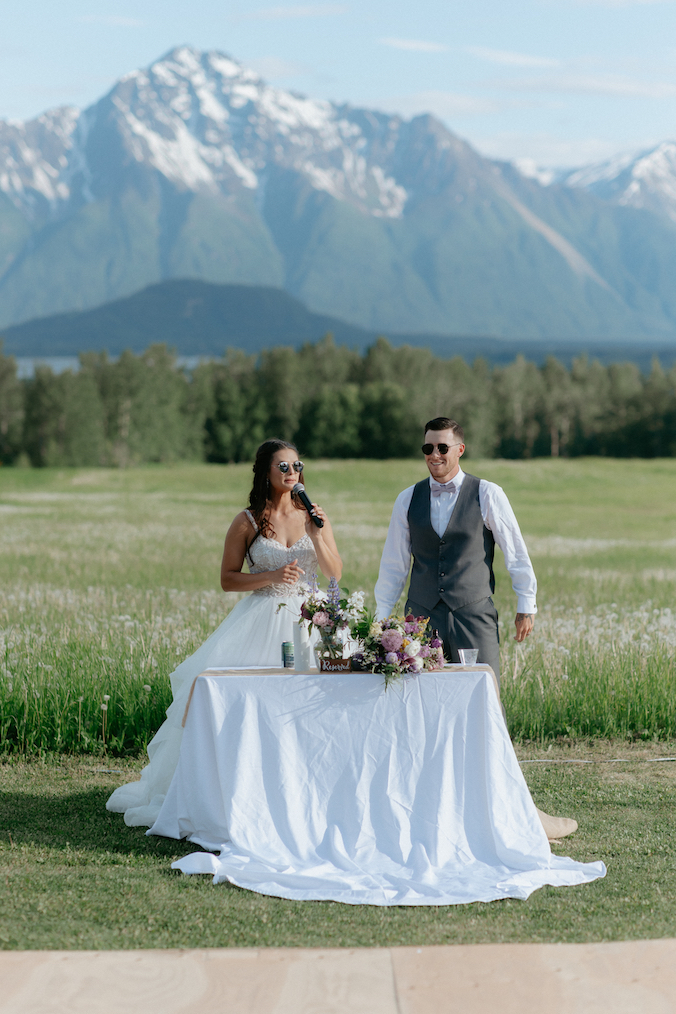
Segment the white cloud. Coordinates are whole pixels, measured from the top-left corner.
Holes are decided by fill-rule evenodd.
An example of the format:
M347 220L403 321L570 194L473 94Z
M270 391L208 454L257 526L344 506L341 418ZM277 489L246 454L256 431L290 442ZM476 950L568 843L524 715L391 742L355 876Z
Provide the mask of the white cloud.
M271 20L330 16L342 15L348 13L349 7L345 5L327 4L325 5L303 5L272 7L237 16L236 20Z
M465 116L473 116L490 115L502 111L504 104L485 98L437 90L429 90L403 96L399 96L386 100L382 104L389 108L395 109L404 116L411 116L423 113L430 113L442 119L452 119Z
M146 23L142 20L128 17L111 15L86 15L76 19L83 23L101 24L110 27L141 27Z
M676 84L669 82L651 82L614 75L563 75L548 77L538 77L516 80L502 80L498 86L512 90L527 91L562 92L593 95L602 95L621 98L644 98L661 99L676 96Z
M480 46L466 46L466 51L471 54L489 62L508 66L542 68L561 66L561 60L535 56L509 51L498 50Z
M405 39L387 37L379 39L377 43L393 48L407 51L424 52L447 52L449 47L443 44L429 41Z

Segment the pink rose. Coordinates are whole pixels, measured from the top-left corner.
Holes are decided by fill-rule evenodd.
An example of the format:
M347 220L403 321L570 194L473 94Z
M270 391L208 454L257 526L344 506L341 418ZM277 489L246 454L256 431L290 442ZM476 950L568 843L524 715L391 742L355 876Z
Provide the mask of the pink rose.
M401 648L403 641L402 635L397 631L393 629L384 630L380 639L382 645L386 652L395 652Z
M312 621L315 626L322 627L326 626L330 621L329 615L326 611L320 610L315 613L313 617Z

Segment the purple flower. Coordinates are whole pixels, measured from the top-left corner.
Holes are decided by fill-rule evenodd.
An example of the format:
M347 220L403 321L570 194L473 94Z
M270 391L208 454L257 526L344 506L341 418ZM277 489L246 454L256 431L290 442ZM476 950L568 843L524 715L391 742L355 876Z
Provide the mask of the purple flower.
M312 614L308 608L305 602L301 605L301 616L303 619L310 620L312 619Z
M418 633L418 624L414 621L408 621L404 623L404 630L406 634L414 634Z
M441 640L437 637L434 637L430 642L431 647L434 648L441 648L443 645Z
M315 626L322 627L326 626L330 621L330 617L326 611L320 610L315 613L312 619L312 621Z
M388 652L385 656L385 662L389 664L396 665L399 663L399 655L395 652Z
M420 672L423 668L423 660L417 656L412 658L407 659L409 671L416 672Z
M427 645L423 645L422 649L421 647L420 655L422 658L426 658L430 656L431 652L432 649L428 646Z
M398 650L402 646L403 638L399 632L395 630L390 629L384 631L380 639L382 645L386 652L393 652Z

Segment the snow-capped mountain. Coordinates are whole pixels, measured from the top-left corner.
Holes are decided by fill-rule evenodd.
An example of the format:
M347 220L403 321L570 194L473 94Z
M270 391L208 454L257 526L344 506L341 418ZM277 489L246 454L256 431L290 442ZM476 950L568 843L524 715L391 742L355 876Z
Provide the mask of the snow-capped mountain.
M126 75L99 101L84 111L68 108L50 111L27 123L0 123L0 325L103 304L168 278L282 287L317 313L333 315L370 330L541 337L666 335L676 332L676 287L667 283L676 269L676 227L661 217L610 204L592 192L602 182L553 186L548 178L485 159L431 116L401 117L305 97L271 86L227 55L182 46L146 68ZM634 263L629 233L660 262L659 274Z
M597 164L590 165L561 175L558 180L571 187L585 188L603 198L624 206L644 209L660 214L666 214L676 223L676 141L665 141L652 149L632 154L622 155Z
M381 166L395 152L402 121L379 114L364 116L351 110L270 87L257 74L218 52L202 54L183 46L148 68L125 75L107 97L83 113L71 108L54 110L26 124L0 124L0 189L24 212L62 214L65 206L93 200L107 192L112 174L124 173L133 163L152 167L178 190L231 194L241 190L262 191L270 165L300 172L314 188L351 203L374 216L400 218L408 194ZM120 145L114 153L104 139L112 126Z

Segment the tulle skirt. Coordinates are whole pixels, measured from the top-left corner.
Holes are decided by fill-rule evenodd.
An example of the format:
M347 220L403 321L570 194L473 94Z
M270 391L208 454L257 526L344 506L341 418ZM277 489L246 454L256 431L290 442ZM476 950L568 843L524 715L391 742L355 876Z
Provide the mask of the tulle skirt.
M298 620L303 597L290 595L285 600L285 607L279 608L281 599L267 595L253 594L236 604L224 621L197 650L180 664L170 677L173 700L167 711L167 718L148 746L149 763L142 772L140 780L120 786L112 794L106 804L108 810L124 813L125 822L131 826L150 826L155 822L177 765L183 730L182 722L188 697L194 678L207 668L277 667L281 665L281 643L293 639L293 623Z

